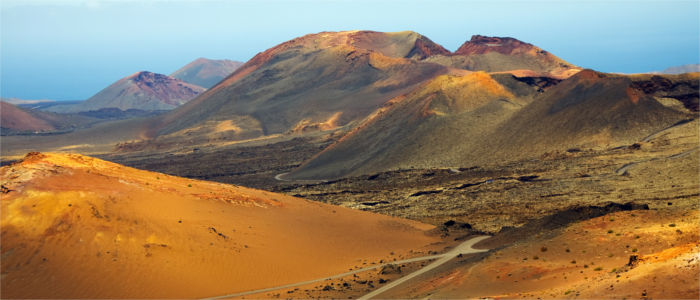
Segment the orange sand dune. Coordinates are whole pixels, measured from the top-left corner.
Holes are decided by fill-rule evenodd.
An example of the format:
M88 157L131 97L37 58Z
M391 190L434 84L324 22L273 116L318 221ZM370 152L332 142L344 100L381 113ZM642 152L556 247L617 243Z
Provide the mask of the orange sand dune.
M439 238L425 234L430 225L322 204L287 196L230 185L192 180L139 170L76 154L46 154L32 153L23 162L0 168L2 191L1 206L2 246L2 298L123 298L172 297L185 298L214 296L312 279L342 272L361 264L361 260L378 261L435 243Z

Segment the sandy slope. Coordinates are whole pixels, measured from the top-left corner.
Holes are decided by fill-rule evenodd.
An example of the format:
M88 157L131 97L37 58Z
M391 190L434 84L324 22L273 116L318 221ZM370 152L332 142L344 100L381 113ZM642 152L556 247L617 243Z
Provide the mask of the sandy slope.
M425 234L432 226L414 222L321 204L287 196L229 185L191 180L134 169L80 155L48 154L30 154L23 162L2 168L2 294L9 298L81 298L206 297L306 280L346 271L362 259L385 259L392 253L403 253L434 243L438 239Z

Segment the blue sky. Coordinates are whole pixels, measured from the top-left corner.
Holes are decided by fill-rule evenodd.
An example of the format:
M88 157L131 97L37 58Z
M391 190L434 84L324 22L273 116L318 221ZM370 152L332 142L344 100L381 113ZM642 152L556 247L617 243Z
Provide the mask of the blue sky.
M700 61L700 1L660 0L577 1L571 0L529 1L498 0L482 1L384 1L356 0L348 1L308 0L304 1L132 0L99 1L95 0L2 0L0 52L0 96L33 99L81 100L89 97L118 79L140 70L169 74L197 57L246 61L258 52L295 37L314 32L361 29L384 31L413 30L454 51L473 34L514 37L534 44L574 64L607 72L646 72Z

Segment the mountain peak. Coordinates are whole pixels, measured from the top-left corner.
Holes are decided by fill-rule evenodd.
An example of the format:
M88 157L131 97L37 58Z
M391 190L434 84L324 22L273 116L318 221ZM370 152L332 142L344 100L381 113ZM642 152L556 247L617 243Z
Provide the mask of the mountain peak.
M508 55L521 53L532 52L543 54L546 54L547 52L531 44L509 37L494 37L478 35L473 35L470 40L464 43L454 54L460 55L483 54L491 52L495 52Z
M171 74L170 76L181 80L185 82L206 88L210 88L231 74L243 64L242 62L224 59L220 60L209 59L202 57L200 57L189 63Z
M136 83L155 84L165 83L175 79L166 75L155 73L147 71L140 71L125 78L131 80Z

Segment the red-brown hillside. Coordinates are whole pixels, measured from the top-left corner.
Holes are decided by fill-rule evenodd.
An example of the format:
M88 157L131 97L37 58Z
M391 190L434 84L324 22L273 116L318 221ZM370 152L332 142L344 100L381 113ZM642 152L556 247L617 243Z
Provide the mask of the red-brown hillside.
M195 97L206 89L169 76L145 71L141 71L121 79L96 94L85 101L76 105L64 106L57 105L49 109L58 112L75 112L97 110L104 108L117 108L123 110L133 109L146 110L169 110L185 103Z
M14 105L1 101L0 102L0 127L7 129L11 129L19 131L46 131L55 129L55 127L51 125L46 121L32 115L28 112Z
M230 123L246 132L258 132L266 135L286 132L301 127L321 128L316 124L331 123L340 126L362 119L390 99L407 91L424 81L449 71L446 67L432 63L426 63L418 60L434 53L449 53L445 49L415 32L384 33L367 31L348 31L311 34L288 41L258 54L228 77L193 101L162 117L154 126L158 135L175 133L190 128L197 128L197 135L204 136L211 133L222 122Z
M474 35L455 52L447 55L437 54L427 58L427 61L436 62L448 66L470 70L478 70L490 72L512 71L525 72L535 72L562 79L567 78L581 69L532 44L508 37L493 37Z

